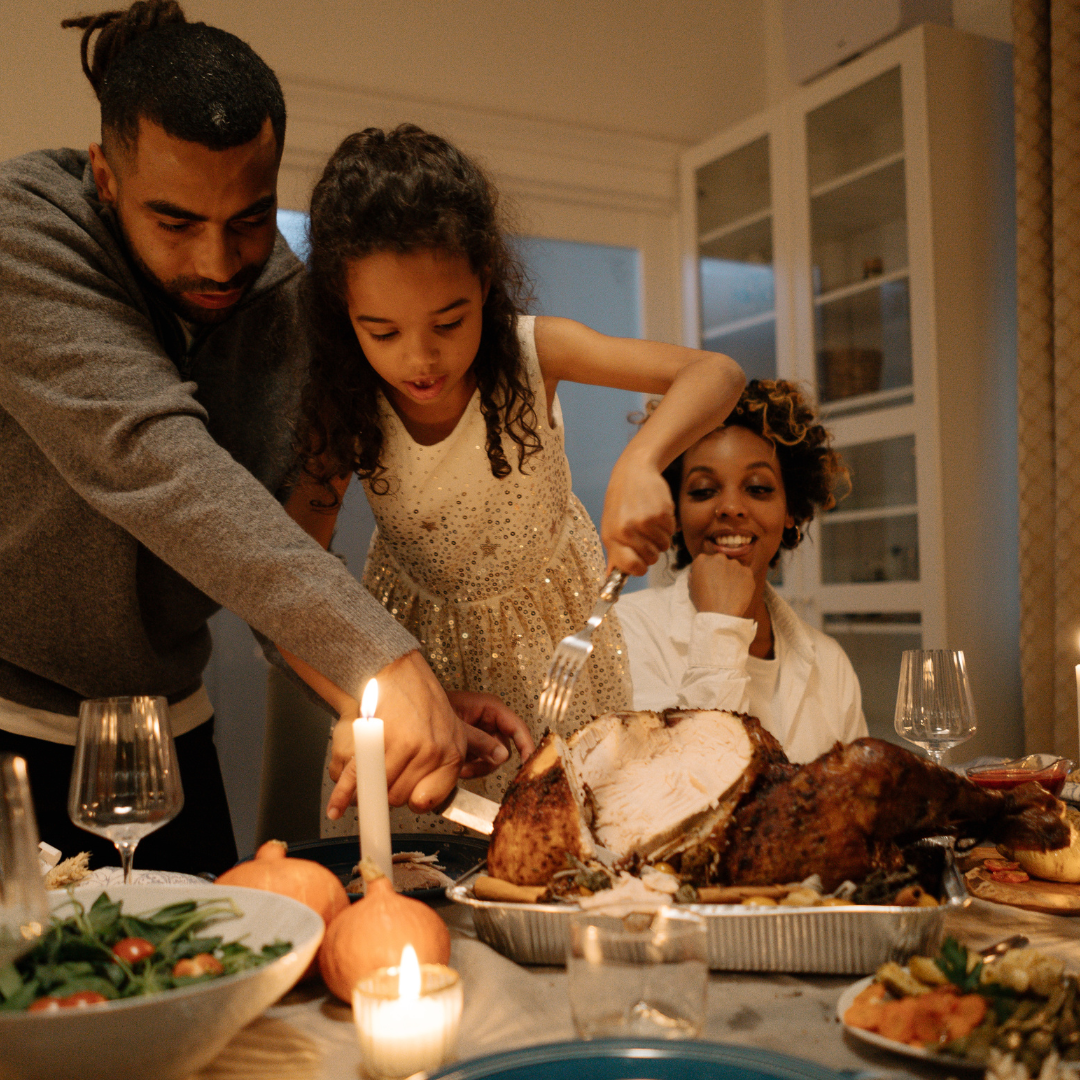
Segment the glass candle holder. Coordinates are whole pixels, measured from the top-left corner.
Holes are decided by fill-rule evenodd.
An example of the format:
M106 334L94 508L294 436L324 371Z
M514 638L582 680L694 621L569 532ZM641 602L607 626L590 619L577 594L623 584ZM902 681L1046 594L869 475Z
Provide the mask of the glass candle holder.
M420 1071L432 1071L452 1059L456 1049L463 1003L463 990L458 972L442 964L421 964L418 995L399 994L399 967L383 968L359 981L353 991L353 1013L365 1072L375 1080L399 1080Z

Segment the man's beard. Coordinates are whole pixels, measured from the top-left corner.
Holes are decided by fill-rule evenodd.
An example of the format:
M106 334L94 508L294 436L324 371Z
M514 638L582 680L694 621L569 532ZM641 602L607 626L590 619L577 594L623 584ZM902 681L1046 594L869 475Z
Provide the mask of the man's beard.
M143 276L164 303L180 317L189 322L205 326L217 325L228 319L243 298L243 295L237 303L222 309L209 309L187 301L182 294L194 292L199 293L230 292L239 288L246 292L262 271L264 264L245 266L226 283L195 277L181 277L165 282L158 278L141 258L133 246L129 242L128 250Z

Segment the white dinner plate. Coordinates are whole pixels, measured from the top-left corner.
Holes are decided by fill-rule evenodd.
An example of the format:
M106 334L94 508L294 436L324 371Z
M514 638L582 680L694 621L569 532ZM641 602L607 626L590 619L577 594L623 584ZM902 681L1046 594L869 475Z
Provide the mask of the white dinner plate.
M843 1019L844 1015L851 1006L858 994L874 982L874 976L869 976L853 984L846 989L837 1004L837 1016L847 1032L860 1041L909 1057L932 1061L941 1065L947 1065L951 1068L977 1070L981 1071L985 1067L967 1061L954 1055L948 1055L892 1040L873 1032L846 1024Z
M131 884L144 885L202 885L207 883L206 879L181 872L149 869L143 870L136 868L131 872ZM123 884L123 871L121 867L113 866L105 866L92 871L88 877L77 883L77 888L94 887L105 888Z

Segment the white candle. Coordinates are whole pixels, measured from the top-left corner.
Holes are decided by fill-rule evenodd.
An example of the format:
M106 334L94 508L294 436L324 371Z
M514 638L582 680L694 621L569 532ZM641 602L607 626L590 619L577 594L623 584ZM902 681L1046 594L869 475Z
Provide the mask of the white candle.
M399 968L385 968L360 981L353 992L353 1011L365 1072L373 1077L386 1079L406 1077L420 1071L432 1071L451 1058L456 1045L463 1002L461 982L456 972L442 965L428 964L420 966L412 945L405 945Z
M371 679L365 688L361 704L361 716L353 722L356 768L360 846L362 855L372 859L389 880L393 880L389 811L383 721L374 716L378 697L377 680Z
M1080 663L1075 668L1075 672L1077 684L1078 716L1078 739L1080 739ZM1062 749L1062 753L1065 753L1064 749ZM1078 761L1080 761L1080 757L1078 757Z

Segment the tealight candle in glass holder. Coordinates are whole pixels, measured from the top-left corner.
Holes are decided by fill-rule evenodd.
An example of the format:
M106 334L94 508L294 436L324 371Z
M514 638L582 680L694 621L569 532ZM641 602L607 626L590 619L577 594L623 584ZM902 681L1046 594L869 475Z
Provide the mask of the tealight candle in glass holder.
M462 984L457 972L442 964L419 964L412 945L406 945L399 966L381 969L359 981L353 991L353 1013L365 1072L375 1080L399 1080L420 1071L432 1071L451 1059L455 1052L463 1004Z

